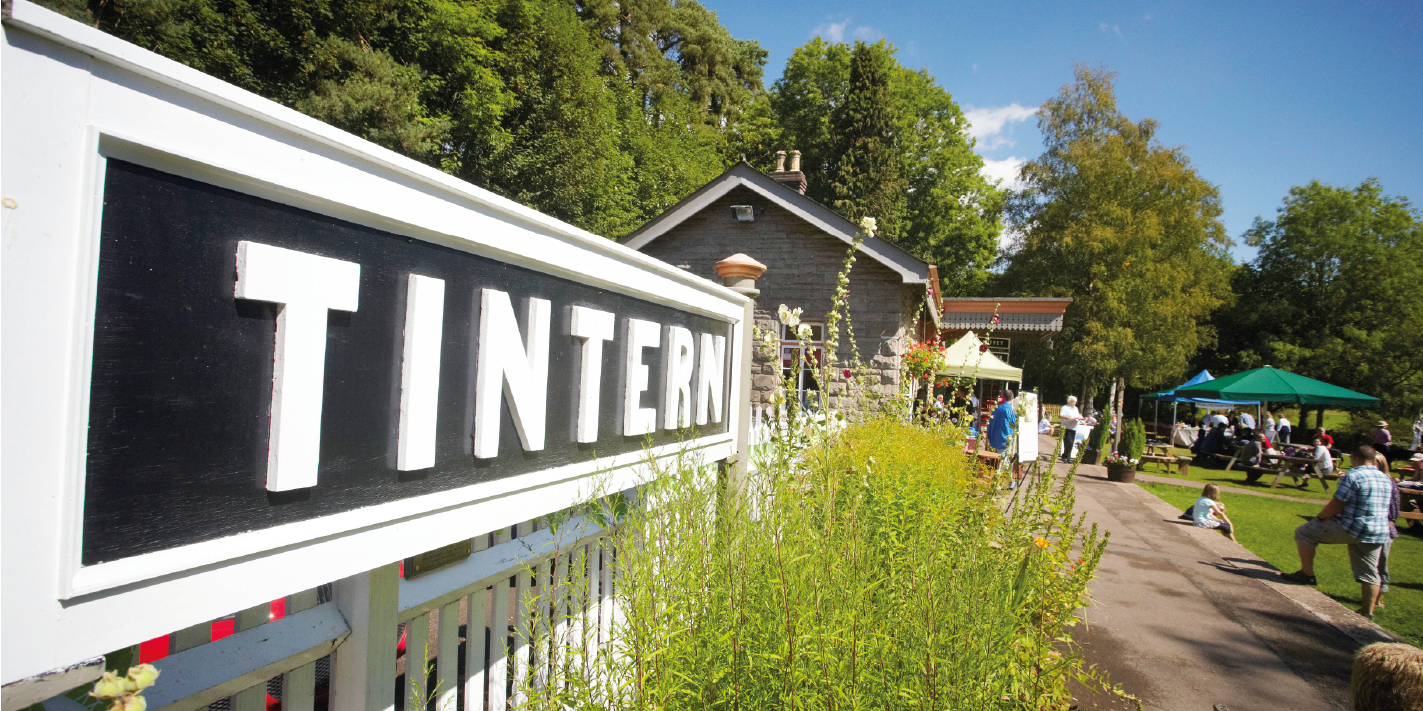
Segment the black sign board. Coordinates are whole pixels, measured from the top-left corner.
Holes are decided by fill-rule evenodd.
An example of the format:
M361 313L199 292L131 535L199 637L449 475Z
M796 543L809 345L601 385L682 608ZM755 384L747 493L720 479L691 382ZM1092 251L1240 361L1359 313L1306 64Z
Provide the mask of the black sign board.
M106 169L94 330L81 563L88 565L623 453L696 436L727 432L731 323L112 159ZM359 265L358 302L327 310L320 393L319 456L312 486L273 488L269 468L273 446L277 336L283 309L295 320L295 310L260 298L239 298L243 243ZM525 337L536 299L547 303L546 391L542 447L529 447L506 386L496 413L476 408L482 297L486 314L491 294L505 294ZM412 275L443 281L442 336L438 342L438 395L433 401L433 467L403 471L397 464L407 309ZM696 337L698 371L706 369L702 343L726 343L719 360L722 373L712 380L719 392L706 425L666 428L663 347L640 348L635 362L627 355L628 330L649 323ZM578 428L582 341L571 334L575 306L616 316L603 352L594 438ZM629 366L648 365L638 407L656 409L656 429L647 435L625 435L623 404ZM497 456L475 453L476 421L497 416Z
M989 349L993 354L1006 362L1009 356L1011 345L1011 338L993 337L995 338L989 338L988 343Z

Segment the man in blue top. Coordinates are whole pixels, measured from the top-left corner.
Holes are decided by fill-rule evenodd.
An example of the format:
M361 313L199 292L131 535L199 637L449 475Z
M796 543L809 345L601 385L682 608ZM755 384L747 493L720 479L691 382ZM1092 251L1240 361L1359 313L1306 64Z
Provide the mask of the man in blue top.
M987 433L989 446L995 451L1001 453L1007 449L1008 441L1012 434L1017 417L1012 404L1014 393L1010 390L1005 390L1003 403L994 410Z
M1389 508L1393 483L1390 477L1373 466L1376 452L1371 446L1360 446L1353 451L1353 462L1364 464L1353 468L1340 478L1334 496L1317 517L1295 529L1295 539L1302 566L1300 571L1280 576L1287 582L1313 585L1317 583L1313 567L1316 547L1320 544L1347 544L1353 577L1362 585L1362 614L1372 617L1381 582L1378 567L1381 550L1390 539Z

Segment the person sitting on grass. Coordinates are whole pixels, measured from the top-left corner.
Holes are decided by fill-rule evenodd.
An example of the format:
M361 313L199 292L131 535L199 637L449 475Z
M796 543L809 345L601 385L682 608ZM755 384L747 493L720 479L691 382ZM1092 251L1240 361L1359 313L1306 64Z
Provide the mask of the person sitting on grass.
M1237 543L1233 525L1225 513L1225 505L1220 502L1220 492L1217 484L1206 484L1203 489L1200 496L1192 507L1193 526L1218 530L1232 541Z
M1282 580L1289 583L1315 585L1314 559L1317 546L1321 544L1347 544L1352 574L1361 587L1361 614L1372 618L1381 582L1378 570L1380 557L1385 544L1390 541L1388 521L1392 479L1372 465L1376 451L1366 445L1353 450L1353 461L1365 463L1353 468L1341 477L1333 497L1318 516L1296 528L1294 536L1301 565L1299 572L1281 574Z

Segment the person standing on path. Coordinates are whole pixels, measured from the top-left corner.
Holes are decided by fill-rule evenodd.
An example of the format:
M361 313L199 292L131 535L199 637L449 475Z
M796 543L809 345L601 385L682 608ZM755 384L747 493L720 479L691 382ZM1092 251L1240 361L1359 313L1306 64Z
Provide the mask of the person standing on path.
M1379 563L1385 544L1390 541L1388 520L1392 480L1372 464L1376 453L1372 447L1364 445L1353 450L1353 461L1367 463L1350 470L1340 478L1334 496L1317 517L1299 526L1294 535L1301 564L1299 572L1281 574L1281 578L1288 583L1315 585L1314 562L1316 549L1319 544L1347 544L1351 568L1355 580L1361 584L1362 614L1372 617L1382 581L1379 572Z
M1011 401L1014 392L1007 390L1004 394L1003 402L994 409L987 432L989 445L995 452L1004 453L1008 446L1008 442L1018 418Z
M1416 451L1423 447L1423 415L1413 423L1412 429L1413 435L1410 449Z
M1082 415L1076 406L1078 399L1074 396L1069 396L1065 405L1060 410L1059 415L1064 432L1064 439L1063 462L1071 462L1076 439L1076 431L1078 423L1082 421Z
M1281 443L1291 443L1291 422L1282 414L1279 419L1277 425L1277 429Z

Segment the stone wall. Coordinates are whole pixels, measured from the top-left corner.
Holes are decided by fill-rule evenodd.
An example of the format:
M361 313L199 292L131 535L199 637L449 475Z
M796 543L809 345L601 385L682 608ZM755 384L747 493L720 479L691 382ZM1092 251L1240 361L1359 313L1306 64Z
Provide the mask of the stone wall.
M778 307L803 308L803 322L824 323L848 246L742 185L644 247L641 251L719 283L713 265L732 254L744 253L768 266L765 274L756 283L761 293L757 300L756 321L759 327L779 334ZM903 284L900 275L861 253L851 270L849 311L862 360L868 365L884 394L893 394L899 385L900 357L912 332L915 311L923 302L923 286ZM767 357L758 349L752 370L752 403L767 404L780 374L777 357ZM755 221L737 221L732 205L754 205ZM851 353L848 336L842 326L837 360L847 363ZM837 381L831 387L832 407L841 407L838 396L843 385Z

